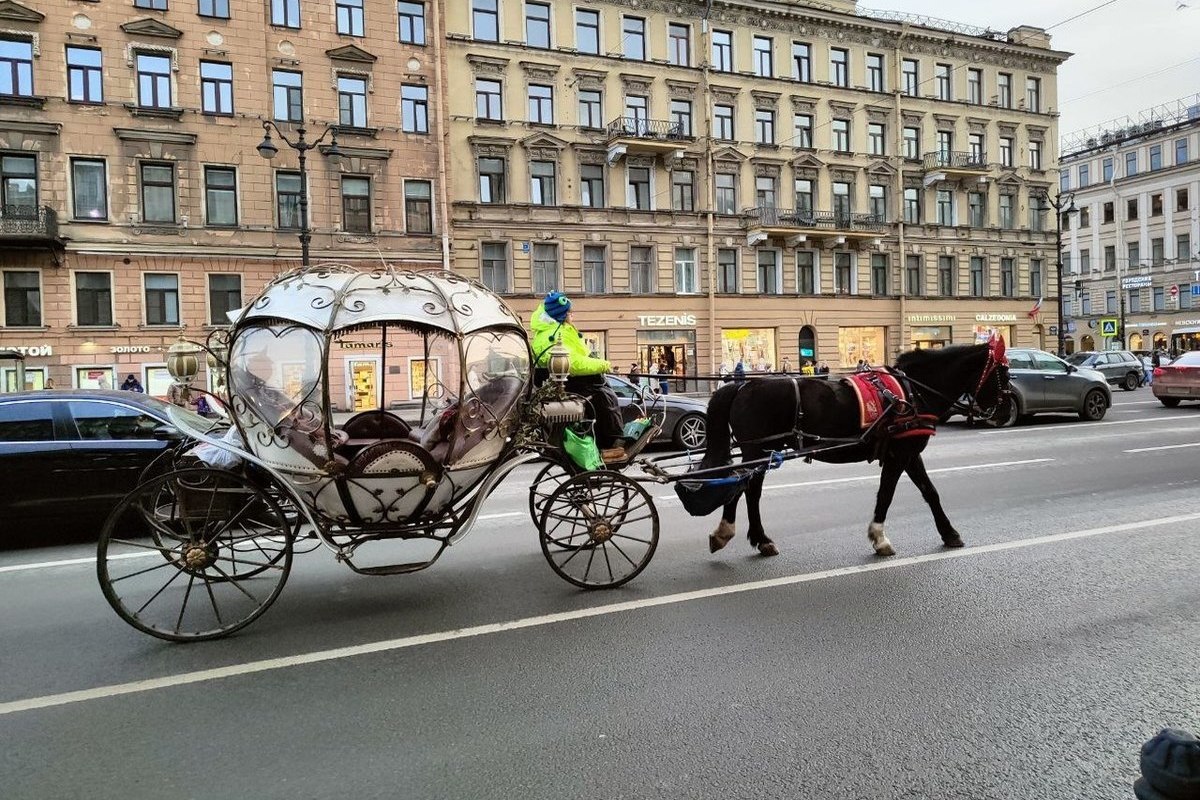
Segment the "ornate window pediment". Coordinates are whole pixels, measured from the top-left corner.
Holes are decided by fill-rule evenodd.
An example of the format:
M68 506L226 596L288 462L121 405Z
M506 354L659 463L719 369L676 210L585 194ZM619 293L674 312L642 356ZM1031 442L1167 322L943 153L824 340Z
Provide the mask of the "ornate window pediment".
M847 103L831 100L829 103L830 112L832 114L844 117L852 115L855 109L855 105L851 103Z
M776 160L759 158L751 158L751 163L756 177L773 177L778 178L781 174L784 166L784 162Z
M525 61L520 61L519 65L530 79L545 81L551 81L556 77L559 71L559 65Z
M604 83L608 73L603 71L590 70L580 68L576 68L571 71L575 77L575 83L578 89L599 90L603 89Z
M520 145L529 153L531 158L535 160L556 161L560 159L561 151L568 146L568 142L548 134L540 132L520 140Z
M621 73L619 76L627 93L640 94L649 92L654 80L652 76L639 75L627 73Z
M794 158L791 162L793 168L802 168L819 169L824 166L824 162L812 153L804 153Z
M470 66L475 75L482 75L503 76L509 63L509 59L491 57L468 54L467 59Z
M904 112L902 117L904 125L910 127L919 127L922 123L925 115L921 113L908 112Z
M1006 172L999 177L996 182L999 186L1004 187L1018 188L1026 183L1019 175L1014 172Z
M0 0L0 19L9 22L19 22L37 24L45 19L45 15L12 0Z
M714 103L725 104L731 104L736 102L737 97L741 90L737 87L727 87L711 86L710 91Z
M781 95L778 93L755 90L751 92L755 110L775 110Z
M371 64L377 60L376 56L361 48L355 45L352 44L336 48L325 51L327 56L333 60Z
M934 114L935 124L941 127L953 128L958 123L958 118L951 116L938 114Z
M794 111L799 113L814 112L819 101L815 98L794 95L790 98Z
M467 140L476 158L481 157L494 157L507 158L514 144L512 140L497 137L479 136L470 136Z
M672 80L666 80L669 95L672 99L693 100L698 90L698 84L692 82L688 82Z
M897 172L893 166L884 161L875 161L866 168L867 175L874 177L886 177L891 178L895 176Z
M989 121L987 119L968 117L967 120L969 130L974 133L985 132Z
M603 149L593 148L577 145L573 145L577 160L579 164L590 165L605 165L607 162L607 152Z
M865 108L868 118L872 122L886 122L889 116L889 110L885 108L876 106L869 106Z
M183 32L157 19L151 18L144 18L122 24L121 29L128 34L173 39L182 38Z
M715 162L720 162L726 165L735 164L739 164L746 160L746 155L734 148L725 146L718 149L713 153L713 158Z

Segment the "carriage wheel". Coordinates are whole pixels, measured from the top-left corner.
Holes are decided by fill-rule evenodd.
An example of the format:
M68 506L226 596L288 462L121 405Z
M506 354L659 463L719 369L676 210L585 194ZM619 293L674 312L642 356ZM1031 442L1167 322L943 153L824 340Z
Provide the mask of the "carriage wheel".
M593 471L577 475L562 483L547 500L539 524L542 550L552 569L568 582L584 588L610 588L622 585L639 574L651 560L659 539L659 518L651 496L636 482L619 473L610 471Z
M103 594L118 615L132 626L148 634L171 641L195 641L219 638L243 627L265 612L281 592L291 568L293 535L284 511L267 491L236 473L206 468L186 468L153 477L124 498L107 520L98 543L97 573Z
M557 488L570 479L573 473L558 460L550 460L541 469L531 483L529 493L529 514L534 525L538 527L547 502Z

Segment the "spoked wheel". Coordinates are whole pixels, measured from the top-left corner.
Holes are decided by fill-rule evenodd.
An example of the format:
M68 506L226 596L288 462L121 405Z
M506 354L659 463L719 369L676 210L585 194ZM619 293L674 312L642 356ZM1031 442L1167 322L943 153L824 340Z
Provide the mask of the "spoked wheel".
M539 526L547 501L556 489L572 477L572 473L560 462L552 459L538 472L530 486L529 495L529 509L531 520L535 526Z
M107 520L98 543L97 572L103 595L121 618L142 632L171 641L198 641L221 637L244 627L266 611L283 589L292 563L293 532L283 509L268 491L235 473L207 468L185 468L153 477L124 498Z
M637 576L653 557L659 539L659 518L651 496L636 482L619 473L608 471L594 471L577 475L563 482L547 500L539 524L542 551L553 570L568 582L584 588L610 588L620 586Z

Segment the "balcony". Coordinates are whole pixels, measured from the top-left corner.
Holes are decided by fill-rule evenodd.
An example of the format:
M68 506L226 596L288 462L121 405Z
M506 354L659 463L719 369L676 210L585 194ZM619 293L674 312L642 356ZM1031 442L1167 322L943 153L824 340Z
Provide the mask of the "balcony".
M990 170L985 152L976 152L939 151L923 155L923 166L925 174L924 183L926 188L936 182L949 180L976 179L986 177Z
M63 242L59 235L57 212L48 206L5 205L0 207L0 246L45 246L51 249L56 263L63 247Z
M675 121L646 119L639 117L619 117L608 124L606 130L608 150L608 161L611 165L625 155L644 154L655 155L662 154L668 158L678 158L695 137L685 132L682 123Z
M757 207L746 211L747 244L754 245L771 238L784 240L788 246L794 246L809 240L822 241L833 240L835 244L880 238L888 232L888 224L877 215L857 213L782 209L767 207Z

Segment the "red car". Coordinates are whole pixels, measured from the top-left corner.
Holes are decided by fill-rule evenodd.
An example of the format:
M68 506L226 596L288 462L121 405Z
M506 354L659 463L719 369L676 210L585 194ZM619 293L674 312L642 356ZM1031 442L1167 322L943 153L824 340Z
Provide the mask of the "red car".
M1161 366L1154 369L1152 389L1153 394L1165 407L1177 407L1182 400L1200 400L1200 351L1190 351L1183 354L1177 359L1166 366Z

